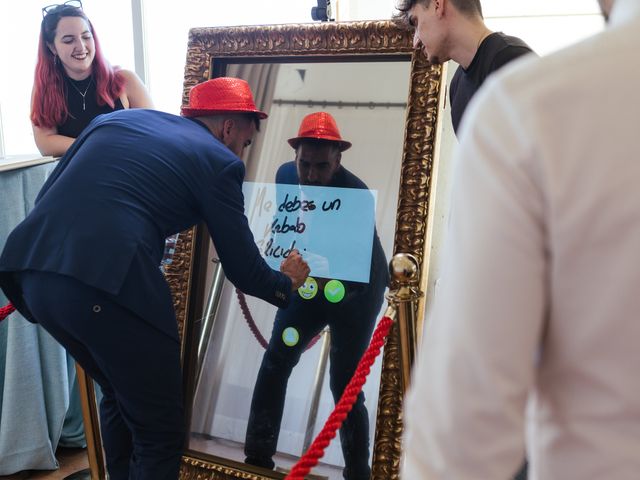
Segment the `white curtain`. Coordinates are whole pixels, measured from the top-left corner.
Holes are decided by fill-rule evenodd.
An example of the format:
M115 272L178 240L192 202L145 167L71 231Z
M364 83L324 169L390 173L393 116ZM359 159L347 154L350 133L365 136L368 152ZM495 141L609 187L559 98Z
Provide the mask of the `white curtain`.
M228 66L226 75L230 77L242 78L248 82L254 95L255 104L258 109L269 114L272 107L273 98L278 76L280 64L233 64ZM252 177L258 165L265 137L265 131L263 127L255 137L252 143L245 151L243 157L246 167L246 175L248 179Z

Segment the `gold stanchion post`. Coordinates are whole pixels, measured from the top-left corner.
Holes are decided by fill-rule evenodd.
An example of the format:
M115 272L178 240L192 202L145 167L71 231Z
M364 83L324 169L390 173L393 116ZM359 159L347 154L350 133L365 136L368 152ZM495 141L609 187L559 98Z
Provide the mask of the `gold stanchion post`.
M400 342L402 383L404 393L409 387L411 368L415 359L417 348L417 315L418 301L422 294L419 288L420 273L417 259L413 255L400 253L394 256L390 263L390 270L394 284L398 285L398 289L390 293L388 300L397 310L398 329Z

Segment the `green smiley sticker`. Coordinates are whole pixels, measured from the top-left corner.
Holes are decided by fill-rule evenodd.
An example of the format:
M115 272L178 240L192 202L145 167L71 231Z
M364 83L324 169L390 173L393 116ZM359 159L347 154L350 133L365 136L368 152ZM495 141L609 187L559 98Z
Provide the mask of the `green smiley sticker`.
M334 303L338 303L344 298L345 294L345 288L342 282L338 280L331 280L325 285L324 292L326 298L329 302Z
M316 295L318 290L318 286L316 280L312 277L308 277L302 286L298 288L298 292L301 298L308 300L313 299Z
M283 330L282 339L285 344L290 347L294 346L298 343L299 339L299 333L294 327L289 327Z

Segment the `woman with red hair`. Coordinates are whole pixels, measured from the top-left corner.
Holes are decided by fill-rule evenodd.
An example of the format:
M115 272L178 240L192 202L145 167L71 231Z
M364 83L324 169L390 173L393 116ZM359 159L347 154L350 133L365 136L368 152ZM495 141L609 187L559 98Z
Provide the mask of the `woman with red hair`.
M152 108L152 102L147 90L135 73L127 70L111 67L103 55L92 24L82 9L82 3L78 0L70 0L62 4L44 7L31 107L31 117L36 145L43 155L61 156L93 118L101 114L125 108Z

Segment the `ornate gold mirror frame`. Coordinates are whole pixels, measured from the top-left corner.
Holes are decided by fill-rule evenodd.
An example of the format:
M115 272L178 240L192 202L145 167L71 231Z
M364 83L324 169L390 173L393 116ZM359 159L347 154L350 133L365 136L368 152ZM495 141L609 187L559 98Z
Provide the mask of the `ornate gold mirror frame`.
M401 180L394 241L394 253L407 253L414 256L422 273L416 286L425 291L430 243L432 183L437 168L438 120L443 103L443 67L429 66L423 54L412 47L412 34L390 20L352 23L332 23L224 28L197 28L190 31L183 92L183 105L187 104L189 89L195 85L220 74L220 64L231 60L252 62L329 60L333 62L348 61L384 61L400 56L412 59L401 173ZM402 351L397 324L392 331L385 345L372 464L372 479L397 479L401 454L403 375L408 375L408 366L401 358L411 358L412 352ZM195 351L194 328L197 285L202 279L201 253L198 247L203 232L195 227L180 235L173 262L167 268L167 278L172 289L182 342L186 393L191 392ZM269 478L244 464L186 451L181 469L180 479L224 479L237 478L250 479L283 478L282 474L274 472ZM419 300L413 308L417 322L409 327L409 342L414 344L419 337L424 310L424 300ZM396 281L392 287L398 289Z

